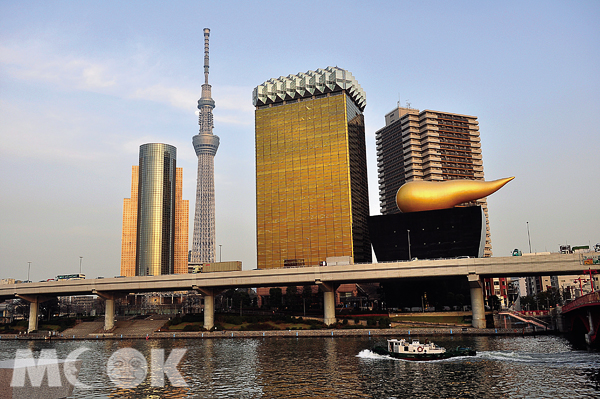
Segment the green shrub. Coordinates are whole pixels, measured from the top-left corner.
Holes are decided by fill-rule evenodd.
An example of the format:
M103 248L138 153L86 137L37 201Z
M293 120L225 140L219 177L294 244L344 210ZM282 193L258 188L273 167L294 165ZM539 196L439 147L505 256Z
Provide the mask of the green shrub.
M201 326L197 324L187 324L183 329L183 331L200 331Z
M181 317L182 322L190 322L188 323L197 322L203 322L203 320L204 316L201 314L187 314Z
M243 324L244 320L245 319L241 316L229 316L225 317L225 322L229 324L238 325L239 325Z
M260 323L251 323L246 326L247 331L252 331L271 330L275 328L271 325L271 324L263 322L258 322Z
M382 328L389 328L391 321L389 317L381 317L379 320L379 327Z

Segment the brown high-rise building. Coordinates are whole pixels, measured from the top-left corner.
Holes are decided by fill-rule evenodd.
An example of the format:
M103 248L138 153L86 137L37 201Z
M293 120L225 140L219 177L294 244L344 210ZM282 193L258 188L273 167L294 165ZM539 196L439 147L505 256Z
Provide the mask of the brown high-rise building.
M429 110L420 111L416 109L399 107L385 115L386 126L376 132L377 156L379 182L380 210L383 215L399 213L396 203L396 193L400 186L411 180L442 181L456 179L484 180L483 166L477 117ZM486 198L473 202L477 205L481 205L486 216L486 240L484 256L491 256L492 252Z
M364 118L362 113L366 104L364 92L349 72L339 68L327 68L270 80L256 87L252 96L255 108L257 207L257 261L258 269L318 265L329 257L352 257L355 262L371 262L371 249L367 224L369 210L368 201Z
M121 276L133 276L187 273L189 206L189 200L182 200L182 168L176 168L176 148L166 144L152 143L140 146L139 166L132 166L132 175L131 198L124 198L122 243Z

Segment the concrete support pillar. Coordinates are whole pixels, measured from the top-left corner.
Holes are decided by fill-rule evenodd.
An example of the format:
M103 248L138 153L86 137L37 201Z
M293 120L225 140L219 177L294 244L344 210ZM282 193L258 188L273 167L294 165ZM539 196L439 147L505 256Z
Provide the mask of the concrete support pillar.
M335 292L337 288L336 284L330 283L326 283L316 280L315 283L320 286L323 292L324 296L324 324L329 325L336 323L335 310Z
M592 316L592 312L588 310L587 313L588 319L589 329L588 333L585 334L585 340L587 344L587 345L591 346L593 344L592 337L595 335L593 318Z
M120 298L126 296L126 294L118 292L104 292L106 291L99 292L93 289L92 293L99 296L105 300L105 310L104 331L112 331L115 327L114 318L115 320L115 299Z
M485 311L483 296L483 290L482 283L478 275L471 272L468 276L470 290L472 313L472 326L476 328L486 328Z
M197 290L203 294L204 300L204 323L203 328L210 331L214 326L214 297L216 294L215 290L210 288L203 288L193 287Z
M104 329L105 331L109 331L113 329L114 328L115 306L115 301L114 297L110 297L112 298L106 298L105 301L105 320Z
M34 331L38 329L38 319L39 303L37 299L29 303L29 318L28 333Z
M26 301L29 303L29 321L28 328L27 332L31 332L38 329L39 304L52 299L49 297L34 295L16 295L17 297Z

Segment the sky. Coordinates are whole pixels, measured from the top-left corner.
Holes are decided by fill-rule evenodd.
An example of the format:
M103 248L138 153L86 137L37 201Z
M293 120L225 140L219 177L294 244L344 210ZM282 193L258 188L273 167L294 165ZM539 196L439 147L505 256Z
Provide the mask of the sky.
M560 245L593 245L600 242L600 185L598 179L600 152L600 2L596 1L253 1L0 1L0 278L41 280L80 270L89 277L120 275L123 198L130 198L131 166L138 163L139 145L155 141L177 146L177 162L184 172L183 198L190 201L190 238L193 225L197 163L191 140L198 131L196 108L203 81L203 28L210 28L210 82L214 101L214 133L221 138L215 162L217 260L242 260L244 269L256 268L255 175L253 88L269 79L335 65L351 72L366 93L366 139L371 215L379 214L375 132L384 126L384 115L399 105L478 116L486 181L515 175L515 179L488 199L493 256L509 256L514 248L529 252L558 251Z

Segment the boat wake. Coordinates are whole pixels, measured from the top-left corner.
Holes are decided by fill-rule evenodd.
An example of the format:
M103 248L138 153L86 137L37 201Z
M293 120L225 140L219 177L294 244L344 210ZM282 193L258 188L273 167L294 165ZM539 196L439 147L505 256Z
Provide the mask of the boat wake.
M574 366L579 367L581 366L598 367L598 361L590 361L590 357L586 352L550 353L538 353L507 351L485 351L483 352L478 352L477 356L481 359L487 360L518 363L527 363L544 365L549 366Z
M423 359L421 360L396 358L388 355L382 355L375 353L368 349L361 350L356 357L364 359L372 359L377 360L384 359L405 362L413 363L418 362L432 363L445 362L451 362L463 359L467 359L471 360L480 355L472 356L456 356L451 358L443 359L437 359L427 360Z
M362 359L383 360L390 360L413 363L416 362L422 363L423 362L428 363L472 361L489 361L509 363L516 363L536 365L544 365L548 367L579 367L600 368L600 358L590 359L589 355L584 352L554 353L549 353L545 354L513 351L478 351L475 356L459 356L447 359L429 360L412 360L396 358L388 355L380 355L368 349L364 349L358 353L357 357Z
M390 356L386 355L380 355L376 353L375 353L368 349L363 349L357 356L357 357L365 359L394 359Z

